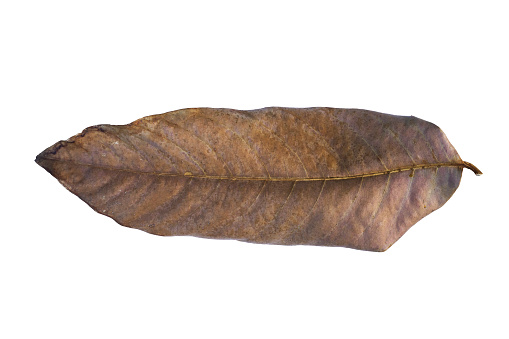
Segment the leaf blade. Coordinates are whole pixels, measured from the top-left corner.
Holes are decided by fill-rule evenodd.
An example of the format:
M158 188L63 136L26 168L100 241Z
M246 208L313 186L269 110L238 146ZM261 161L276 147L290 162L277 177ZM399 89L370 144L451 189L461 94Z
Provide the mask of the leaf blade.
M161 235L183 235L289 245L304 244L327 246L341 246L381 252L389 247L420 219L443 205L452 195L459 184L463 167L480 173L476 166L462 161L439 127L414 117L398 117L370 111L324 108L295 109L274 107L250 111L202 108L182 110L143 118L124 126L100 125L89 128L70 139L51 146L39 155L36 161L70 190L98 212L109 216L122 225Z

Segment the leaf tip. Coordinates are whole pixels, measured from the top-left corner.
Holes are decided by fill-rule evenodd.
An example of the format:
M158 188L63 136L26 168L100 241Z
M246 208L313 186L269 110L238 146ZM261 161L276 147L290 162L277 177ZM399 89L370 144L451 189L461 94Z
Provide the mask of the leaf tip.
M54 166L54 160L56 160L56 154L61 148L66 146L70 142L66 141L60 141L47 148L37 155L35 159L35 162L51 174L54 175L51 170Z

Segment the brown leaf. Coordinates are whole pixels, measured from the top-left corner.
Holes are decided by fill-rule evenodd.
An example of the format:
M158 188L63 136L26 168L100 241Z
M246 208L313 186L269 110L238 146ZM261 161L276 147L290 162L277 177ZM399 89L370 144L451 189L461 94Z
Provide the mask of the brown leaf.
M396 116L354 109L314 108L305 109L272 107L249 111L205 108L187 109L146 117L127 125L100 125L91 127L66 141L60 141L37 156L36 162L58 179L64 186L100 213L109 216L122 225L159 235L189 235L208 238L235 239L248 242L289 245L341 246L374 251L385 251L417 221L443 205L457 189L464 166L481 175L476 167L462 160L441 130L433 124L414 117Z

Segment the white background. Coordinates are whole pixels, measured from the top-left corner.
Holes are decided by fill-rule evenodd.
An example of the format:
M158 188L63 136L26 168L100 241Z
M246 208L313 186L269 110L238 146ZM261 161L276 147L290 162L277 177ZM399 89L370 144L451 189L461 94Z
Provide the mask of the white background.
M507 185L508 43L509 26L504 1L400 1L287 1L4 1L0 7L1 61L0 77L2 212L0 243L0 338L486 338L508 338L509 334ZM96 213L32 161L38 153L55 142L69 137L94 124L125 124L141 117L182 108L202 106L250 109L268 106L361 108L399 115L413 115L440 125L463 159L476 164L485 174L479 178L466 169L458 191L444 207L419 222L384 254L339 248L269 246L217 240L159 237L119 226L112 220Z

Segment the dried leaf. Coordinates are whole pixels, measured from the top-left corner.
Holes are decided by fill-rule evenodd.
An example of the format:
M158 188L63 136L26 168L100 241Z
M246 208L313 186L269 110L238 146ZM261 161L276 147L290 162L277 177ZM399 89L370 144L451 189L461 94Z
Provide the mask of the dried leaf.
M340 246L373 251L385 251L417 221L443 205L457 189L464 166L481 175L476 167L462 160L441 130L433 124L414 117L396 116L363 110L324 108L308 108L304 109L272 107L249 111L205 108L187 109L146 117L127 125L100 125L91 127L66 141L60 141L37 156L35 161L99 213L109 216L122 225L159 235L188 235L208 238L235 239L249 242L288 245Z

